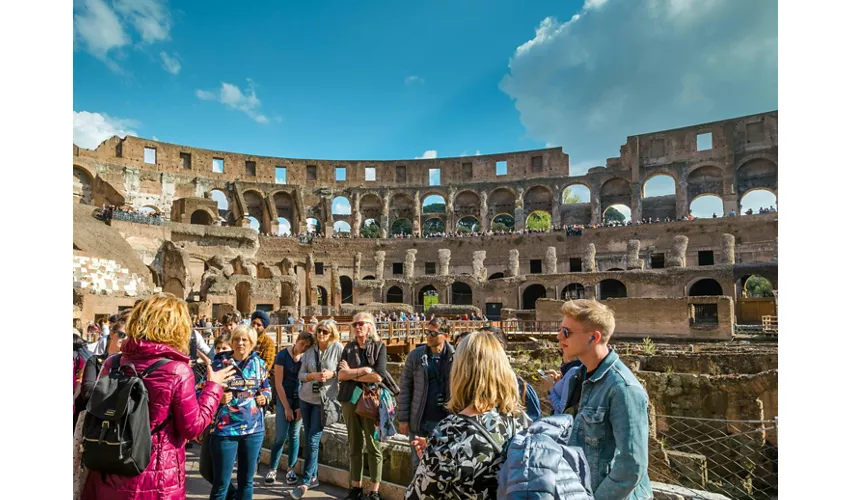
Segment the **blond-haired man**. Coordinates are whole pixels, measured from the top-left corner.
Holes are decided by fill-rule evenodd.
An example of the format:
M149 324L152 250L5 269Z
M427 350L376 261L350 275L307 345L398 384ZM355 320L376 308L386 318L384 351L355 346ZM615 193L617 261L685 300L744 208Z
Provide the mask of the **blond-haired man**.
M589 462L594 498L602 500L643 500L653 498L648 473L648 400L646 391L634 375L619 359L618 354L607 345L616 327L613 311L603 304L594 300L579 299L565 302L560 311L563 318L558 338L564 357L578 357L583 365L577 379L581 386L581 394L576 415L575 426L567 444L582 447Z

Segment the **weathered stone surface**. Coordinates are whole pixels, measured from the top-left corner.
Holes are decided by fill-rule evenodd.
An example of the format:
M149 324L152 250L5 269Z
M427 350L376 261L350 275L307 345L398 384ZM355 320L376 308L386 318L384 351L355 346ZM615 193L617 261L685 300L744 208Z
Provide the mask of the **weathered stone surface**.
M557 274L557 255L556 248L551 246L547 248L545 257L544 262L544 268L543 270L544 274Z
M449 276L450 273L449 270L451 258L451 250L447 249L439 249L438 252L439 266L439 270L438 274L441 276Z
M519 251L516 249L510 249L509 252L508 274L508 277L517 277L519 274Z
M416 256L417 250L415 249L408 249L405 255L405 259L403 269L403 273L404 279L411 280L414 278Z
M386 252L381 250L375 252L375 260L376 264L375 273L375 277L378 282L383 281L384 277L384 264Z
M722 245L721 256L721 263L730 264L735 264L735 236L727 233L722 235L721 236Z
M596 249L595 244L590 243L586 246L582 262L582 268L583 272L596 272Z
M354 257L353 278L355 280L361 280L361 272L362 252L356 252Z
M628 241L627 248L627 270L644 270L645 261L639 257L641 245L640 240L632 239Z
M481 250L473 252L472 258L472 262L473 272L472 274L475 279L482 281L486 280L488 276L487 270L484 266L484 261L486 257L486 251Z
M665 260L665 267L686 267L686 256L689 239L684 235L678 235L674 237L669 259Z

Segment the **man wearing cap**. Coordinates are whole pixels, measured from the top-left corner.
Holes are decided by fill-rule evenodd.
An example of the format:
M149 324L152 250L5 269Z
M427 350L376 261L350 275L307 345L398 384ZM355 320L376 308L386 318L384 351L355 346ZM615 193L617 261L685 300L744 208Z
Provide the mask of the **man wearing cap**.
M450 414L445 406L449 399L450 375L455 350L447 340L449 330L441 318L435 318L428 323L426 344L418 346L407 356L402 373L397 411L400 433L408 436L410 440L418 436L427 437L441 420ZM419 458L415 450L411 447L411 453L414 471L418 466Z
M270 323L270 319L267 313L263 311L257 310L251 316L250 324L257 332L257 341L254 350L264 360L269 373L269 381L273 384L273 371L274 360L276 353L276 348L275 341L266 334L266 330Z

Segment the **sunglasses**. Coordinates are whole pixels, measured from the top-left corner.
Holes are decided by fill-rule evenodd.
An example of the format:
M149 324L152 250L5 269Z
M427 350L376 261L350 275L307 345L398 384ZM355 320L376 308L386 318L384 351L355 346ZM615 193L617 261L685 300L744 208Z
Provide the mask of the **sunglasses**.
M316 333L326 335L330 333L328 330L322 329L317 329Z
M436 337L443 334L444 332L441 330L432 330L428 329L427 331L427 335L432 337Z
M116 333L119 339L123 339L127 337L127 334L124 332L119 332L121 331L117 332Z
M578 334L583 332L581 332L571 331L571 330L565 327L561 327L561 332L564 336L565 339L569 337L572 334Z

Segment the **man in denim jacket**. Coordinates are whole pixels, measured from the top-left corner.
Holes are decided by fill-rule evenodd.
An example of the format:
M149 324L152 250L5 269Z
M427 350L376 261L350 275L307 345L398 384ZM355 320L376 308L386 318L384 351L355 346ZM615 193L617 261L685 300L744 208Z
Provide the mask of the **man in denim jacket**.
M634 375L619 359L618 355L608 344L615 327L614 311L596 300L579 299L565 302L560 311L564 316L558 338L564 357L578 357L583 365L575 382L582 387L574 427L567 444L583 448L589 464L595 500L645 500L653 497L648 474L648 399L646 391Z

